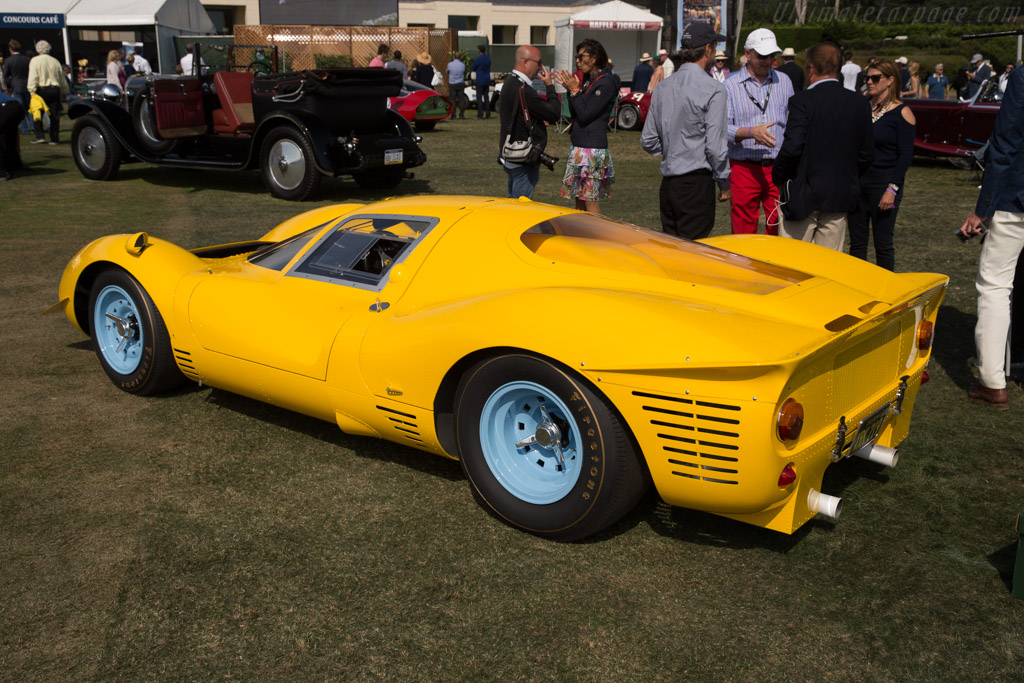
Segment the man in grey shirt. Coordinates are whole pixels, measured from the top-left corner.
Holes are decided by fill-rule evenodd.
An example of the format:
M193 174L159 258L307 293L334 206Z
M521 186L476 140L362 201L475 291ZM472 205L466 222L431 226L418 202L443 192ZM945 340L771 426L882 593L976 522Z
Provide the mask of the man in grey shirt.
M403 60L401 51L395 50L393 53L393 58L385 64L385 68L399 71L402 75L403 81L408 79L407 72L407 67Z
M641 147L650 154L663 156L659 167L664 177L660 188L660 208L663 232L691 239L706 238L713 229L715 217L715 185L719 186L718 202L730 200L727 124L727 97L724 85L708 75L707 70L714 60L716 42L726 39L705 22L693 22L682 31L681 65L672 77L655 90L641 138Z

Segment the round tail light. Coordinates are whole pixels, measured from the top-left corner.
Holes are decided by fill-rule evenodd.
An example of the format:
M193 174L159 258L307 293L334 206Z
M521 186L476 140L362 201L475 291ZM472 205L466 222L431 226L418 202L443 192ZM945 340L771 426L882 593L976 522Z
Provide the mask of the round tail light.
M917 335L917 346L920 351L926 352L931 348L934 336L934 325L931 321L923 320L918 324Z
M804 412L801 404L794 399L790 398L783 403L778 415L777 428L777 434L779 439L784 442L796 440L799 436L804 422Z

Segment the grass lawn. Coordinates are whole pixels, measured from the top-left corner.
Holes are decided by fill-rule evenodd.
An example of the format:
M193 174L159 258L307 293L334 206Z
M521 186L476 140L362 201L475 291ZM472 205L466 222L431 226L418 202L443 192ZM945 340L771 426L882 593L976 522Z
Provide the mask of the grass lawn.
M1015 547L1014 517L1024 506L1021 388L1010 386L1011 413L996 413L965 400L972 376L977 241L963 245L951 235L974 204L978 190L947 163L918 160L909 173L896 236L898 270L941 271L952 278L938 324L934 357L898 467L888 471L859 460L831 468L823 489L846 500L841 521L814 520L791 537L667 505L652 495L616 526L582 544L551 543L504 526L475 504L458 463L380 441L348 436L332 426L211 388L191 386L171 396L143 400L120 391L107 380L87 340L59 315L38 315L54 301L63 265L86 242L105 234L143 230L188 247L255 238L287 217L320 204L379 199L348 180L326 181L316 203L296 204L270 198L257 173L229 174L126 165L113 183L86 182L71 161L67 131L60 146L24 146L31 172L0 186L0 360L4 389L0 415L0 679L14 681L273 679L730 680L1020 679L1024 666L1024 602L1009 594ZM495 162L498 125L494 119L443 123L422 141L430 161L396 191L409 194L457 193L504 196L505 175ZM657 229L659 164L640 150L637 131L611 135L617 178L607 215ZM557 196L562 166L553 175L544 169L536 200L569 205ZM548 151L564 159L568 139L554 134ZM715 233L727 231L727 209L720 205Z

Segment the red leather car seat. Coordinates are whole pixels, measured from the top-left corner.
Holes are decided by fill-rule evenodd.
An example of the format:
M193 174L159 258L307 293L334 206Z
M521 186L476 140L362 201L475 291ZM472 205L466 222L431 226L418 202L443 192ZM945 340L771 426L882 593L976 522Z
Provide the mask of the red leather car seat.
M217 72L214 76L214 83L222 108L212 111L212 118L214 131L231 133L252 131L255 126L252 103L252 91L251 86L253 77L252 73L238 72Z

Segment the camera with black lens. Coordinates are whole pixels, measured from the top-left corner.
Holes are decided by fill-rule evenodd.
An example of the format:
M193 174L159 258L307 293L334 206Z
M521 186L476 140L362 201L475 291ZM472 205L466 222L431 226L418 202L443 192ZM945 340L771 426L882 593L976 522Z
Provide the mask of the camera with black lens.
M539 163L547 167L550 171L554 171L554 165L558 162L558 158L553 157L541 151L538 158Z

